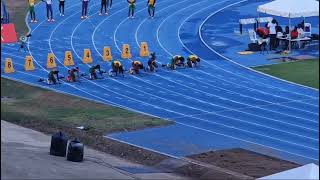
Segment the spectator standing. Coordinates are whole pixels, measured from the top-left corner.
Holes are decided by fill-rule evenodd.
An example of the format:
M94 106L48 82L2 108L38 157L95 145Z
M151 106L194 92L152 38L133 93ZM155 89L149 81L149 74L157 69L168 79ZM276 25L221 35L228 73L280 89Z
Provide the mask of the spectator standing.
M64 16L64 10L65 4L65 0L59 0L59 8L60 16Z
M148 0L147 7L148 5L148 12L150 17L153 18L155 13L155 6L156 0Z
M272 21L267 24L269 25L267 25L269 29L270 45L270 50L271 50L275 49L276 43L276 25L277 27L276 21L274 18Z
M102 15L103 8L104 8L105 14L108 15L107 8L107 0L101 0L101 7L99 15Z
M48 22L51 22L55 21L53 18L52 2L52 1L53 0L41 0L46 3L46 7L47 13Z
M88 10L88 6L89 0L82 0L82 12L81 19L86 18L88 18L88 14L87 16Z
M129 7L128 18L134 18L134 16L135 4L136 0L127 0L128 4L129 2Z
M31 19L32 24L33 23L36 23L37 22L35 14L35 12L34 8L35 2L34 1L36 0L28 0L29 10L30 15Z

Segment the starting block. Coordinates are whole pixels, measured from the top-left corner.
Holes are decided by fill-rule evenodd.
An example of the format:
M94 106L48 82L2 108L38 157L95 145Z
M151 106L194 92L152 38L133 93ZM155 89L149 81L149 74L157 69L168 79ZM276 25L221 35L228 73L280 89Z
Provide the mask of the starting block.
M111 61L112 59L111 51L110 47L104 47L103 54L103 60L106 61Z
M143 57L148 57L149 55L149 51L147 42L141 42L140 49L140 56Z
M7 73L13 73L14 71L13 62L12 64L12 59L10 58L6 58L5 63L4 72Z
M121 58L126 59L132 58L132 55L130 49L129 44L124 44L122 48Z
M25 61L25 66L24 67L25 71L31 71L35 69L34 67L33 60L31 56L26 56Z
M53 54L54 53L49 53L47 57L47 67L48 69L52 68L56 68L57 67L55 62L55 58Z
M92 63L93 61L91 54L91 53L90 49L84 49L83 62L85 64Z
M73 66L74 64L74 63L71 51L67 51L65 52L64 65L67 66Z

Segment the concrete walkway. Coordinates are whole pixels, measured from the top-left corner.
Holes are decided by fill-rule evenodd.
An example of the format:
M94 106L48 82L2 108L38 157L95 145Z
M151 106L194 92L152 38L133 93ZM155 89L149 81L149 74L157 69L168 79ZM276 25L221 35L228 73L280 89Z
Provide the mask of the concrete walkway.
M80 163L76 163L68 161L63 157L58 157L49 155L50 142L51 137L39 132L12 124L1 120L1 179L84 179L186 179L170 173L162 173L158 170L153 169L137 164L132 163L104 153L96 151L85 146L85 153L84 162Z

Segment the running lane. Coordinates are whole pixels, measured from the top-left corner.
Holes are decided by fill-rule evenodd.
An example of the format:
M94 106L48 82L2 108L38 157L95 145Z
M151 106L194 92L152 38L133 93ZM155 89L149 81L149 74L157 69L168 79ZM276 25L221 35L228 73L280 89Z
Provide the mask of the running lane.
M227 61L205 46L200 37L198 31L209 14L224 8L239 1L231 0L219 0L215 1L203 0L187 0L181 1L165 0L158 3L155 20L147 18L147 11L145 2L137 3L136 19L127 19L127 5L125 1L120 1L114 4L109 16L98 16L100 3L90 3L90 19L80 21L80 3L70 5L65 17L58 17L54 23L43 21L32 26L33 37L29 40L30 52L36 62L37 70L32 72L23 72L24 54L19 54L13 51L17 47L3 46L1 62L8 56L14 58L17 73L11 74L1 74L3 76L86 98L162 118L175 121L176 125L164 128L151 129L135 132L108 135L108 137L174 156L182 156L214 149L237 147L243 147L254 151L288 159L299 162L318 162L318 91L283 82L248 70L236 64ZM57 86L47 86L36 81L41 77L47 77L47 72L45 68L47 53L51 52L55 55L59 70L65 74L68 68L63 66L64 51L68 50L72 51L75 62L82 72L87 72L90 65L82 64L83 49L87 47L91 50L95 64L100 63L104 69L110 69L110 63L102 61L101 54L104 46L110 46L114 58L119 59L122 44L126 43L130 44L134 59L120 61L129 69L132 60L138 59L145 63L147 59L138 57L139 45L142 41L148 42L150 49L156 52L160 63L166 64L172 55L179 54L185 56L194 52L204 59L199 69L182 69L175 71L161 69L155 74L144 73L140 76L125 75L125 77L109 78L93 81L83 78L80 83L63 83ZM44 8L40 4L37 8L42 12Z

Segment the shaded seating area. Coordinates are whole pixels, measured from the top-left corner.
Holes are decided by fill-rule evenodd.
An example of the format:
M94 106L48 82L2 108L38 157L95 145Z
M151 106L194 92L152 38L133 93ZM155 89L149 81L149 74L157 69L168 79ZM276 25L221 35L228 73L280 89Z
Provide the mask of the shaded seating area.
M276 36L278 44L276 45L284 45L280 47L281 49L290 51L294 48L302 48L313 40L312 35L311 23L305 23L305 19L308 17L319 16L319 2L315 0L304 0L303 3L299 0L277 0L258 6L257 10L258 12L280 17L288 18L288 24L285 29L285 31L278 31ZM299 24L295 26L292 26L291 21L292 18L303 18L303 21ZM276 25L282 29L284 28L278 24Z

